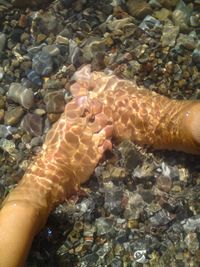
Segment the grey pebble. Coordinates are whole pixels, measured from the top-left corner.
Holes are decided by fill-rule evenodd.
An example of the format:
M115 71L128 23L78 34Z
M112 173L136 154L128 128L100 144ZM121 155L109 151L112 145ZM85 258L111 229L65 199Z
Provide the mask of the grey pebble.
M23 86L19 83L11 83L11 84L8 91L7 95L8 99L10 99L17 103L18 103L24 107L24 108L28 109L32 107L34 103L34 94L32 90L33 89L27 88Z
M4 33L0 33L0 53L3 52L6 42L6 35Z
M34 56L32 60L32 67L33 69L38 75L43 76L47 76L51 74L53 70L53 63L52 59L50 55L44 52L40 52Z
M28 133L32 136L41 136L43 132L43 118L36 114L29 113L25 115L21 123L21 127Z

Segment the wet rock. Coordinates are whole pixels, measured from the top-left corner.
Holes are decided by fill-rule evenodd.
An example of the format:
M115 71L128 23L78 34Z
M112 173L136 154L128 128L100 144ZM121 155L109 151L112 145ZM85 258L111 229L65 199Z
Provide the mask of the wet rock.
M30 143L31 147L40 146L43 144L43 138L42 140L41 136L36 136L38 137L34 137L32 138Z
M14 107L9 109L9 110L5 112L4 119L5 124L8 125L14 126L15 125L19 122L22 117L24 113L24 111L22 107L18 106L19 107Z
M16 132L16 128L11 126L8 126L0 124L0 138L6 139L7 137L12 135L12 134Z
M107 182L109 183L104 183L104 190L103 188L105 195L105 202L104 206L106 210L107 210L111 213L117 215L119 215L122 211L121 202L122 204L123 190L119 187L115 186L112 182Z
M119 146L118 145L118 149L121 153L123 165L127 168L131 170L135 169L137 166L142 164L142 158L141 154L137 150L135 146L132 142L126 140L126 141L121 142Z
M43 118L36 114L33 114L29 113L25 115L22 121L21 126L24 130L32 136L41 136L43 132Z
M51 2L51 0L42 0L44 1L38 0L22 0L24 1L16 0L12 0L12 4L16 7L24 8L27 7L38 7L44 5L45 5Z
M168 47L173 47L175 44L177 37L179 33L179 26L175 26L169 21L166 23L165 24L163 28L163 32L161 38L162 46L165 47L170 46Z
M141 23L140 22L139 28L146 32L147 34L151 34L151 30L155 28L160 27L161 25L160 21L153 17L149 15L147 15Z
M122 205L124 206L124 214L123 212L124 218L125 218L129 220L136 220L140 218L140 216L143 212L144 206L146 205L141 195L137 193L133 192L135 193L129 191L125 191L124 198L123 196L123 201Z
M32 70L28 72L27 77L32 83L38 86L41 86L43 81L42 80L39 74L37 73L35 72L37 71Z
M198 44L197 48L193 51L192 56L192 60L194 64L195 64L199 71L200 69L200 44Z
M32 67L33 69L38 75L43 76L47 76L51 74L53 70L53 62L52 57L48 54L44 52L40 52L34 56L32 60Z
M165 210L161 210L157 212L156 212L154 216L152 216L149 220L154 227L159 226L167 225L168 223L174 219L174 216L172 216L167 212Z
M58 18L51 12L38 12L34 18L34 19L32 23L32 31L34 36L37 36L39 32L39 34L44 34L47 36L51 33L56 35L59 32L60 28L60 22Z
M82 52L80 48L78 46L75 41L71 40L69 40L69 63L70 63L76 66L80 64L81 64L82 58Z
M82 50L83 51L83 55L84 59L88 61L89 62L94 56L96 54L102 51L102 52L105 51L105 42L100 39L102 38L96 37L91 37L93 38L88 38L88 39L84 46Z
M168 176L161 175L157 177L156 181L157 187L161 190L165 192L169 192L171 190L172 186L172 179Z
M31 108L34 104L34 95L32 89L26 88L19 83L11 83L11 84L8 91L7 97L17 103L18 103L23 106L23 107L27 109Z
M190 25L194 27L199 27L200 25L200 14L198 13L196 14L195 14L191 16L190 17Z
M62 88L62 84L60 80L53 79L49 78L51 79L46 79L44 82L43 88L50 91L50 90L54 90L57 89L57 90L61 88Z
M191 217L182 221L181 220L181 225L182 225L184 229L187 233L196 231L200 232L200 215L196 215L196 216Z
M127 18L119 19L108 20L107 25L108 29L114 32L118 32L118 31L123 29L126 25L134 21L133 20L131 17L125 17Z
M175 10L172 14L172 18L176 27L177 26L179 27L181 32L186 32L190 29L189 28L187 24L187 16L183 11L179 10Z
M3 138L1 139L0 140L0 149L1 149L11 155L15 155L16 154L16 150L14 142L12 140L8 140Z
M97 230L97 235L99 236L107 234L112 230L113 220L108 218L100 217L99 219L98 217L95 221L95 225Z
M2 109L0 109L0 122L3 122L5 111Z
M51 56L58 56L60 53L60 51L58 47L56 46L58 45L52 44L54 45L49 45L43 46L42 51L43 52L46 54L49 54Z
M187 49L192 51L196 48L197 44L197 38L196 38L191 34L184 34L180 33L177 39L176 46L176 47L180 46L178 47L183 47Z
M150 15L152 12L151 6L144 0L139 1L137 0L128 0L127 3L126 3L129 14L133 15L132 16L137 18L140 19L144 18L146 15Z
M192 233L188 233L184 240L187 246L189 251L193 254L195 254L199 248L199 242L197 234L194 232L190 232Z
M5 34L4 33L0 33L0 54L3 52L6 42L7 39Z
M46 109L47 113L62 113L64 111L65 103L64 94L62 90L60 90L58 91L49 92L45 95L44 99L45 105L46 103Z
M157 19L161 21L165 21L168 17L169 19L170 14L171 16L171 11L165 8L161 8L159 11L155 11L154 14Z

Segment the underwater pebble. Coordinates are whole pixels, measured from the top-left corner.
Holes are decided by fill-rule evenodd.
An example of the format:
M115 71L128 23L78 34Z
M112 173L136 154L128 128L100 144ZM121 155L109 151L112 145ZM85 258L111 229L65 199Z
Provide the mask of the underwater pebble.
M2 53L4 49L6 43L7 37L6 39L6 34L0 32L0 53Z
M43 76L47 76L51 74L53 70L53 63L52 59L50 55L44 52L40 52L34 56L32 60L32 67L33 69L38 75Z
M179 28L178 26L174 26L169 20L167 24L166 22L165 25L164 25L162 34L161 38L162 46L165 47L167 46L172 47L175 45L176 39L179 33Z
M43 85L42 84L42 80L38 74L37 75L36 71L32 70L28 72L27 77L30 81L39 86Z
M22 107L18 106L19 107L15 107L11 108L5 112L4 119L5 124L8 125L14 126L15 125L19 122L22 117L24 113L24 111Z
M32 136L41 136L43 132L43 118L40 116L36 114L29 113L25 115L21 123L21 127L28 133Z
M46 105L46 111L49 113L62 113L64 111L65 103L64 94L63 90L60 90L58 91L49 92L45 95L44 100L44 101Z
M16 132L16 128L11 126L7 126L2 124L0 124L0 138L3 138L4 139Z
M33 92L31 88L26 88L19 83L11 83L11 84L8 91L7 95L8 99L10 99L17 103L18 103L23 106L23 107L27 109L31 108L34 104L34 96Z
M15 155L16 151L15 144L12 140L9 140L2 138L0 140L0 148L4 151L10 154L11 155Z
M151 14L152 12L151 6L144 0L139 0L141 1L135 0L128 0L126 4L127 6L128 12L134 17L142 19L143 18L147 15Z

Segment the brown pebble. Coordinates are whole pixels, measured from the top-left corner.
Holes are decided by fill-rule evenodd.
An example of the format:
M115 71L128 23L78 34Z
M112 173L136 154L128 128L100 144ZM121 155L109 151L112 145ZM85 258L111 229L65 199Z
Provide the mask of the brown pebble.
M3 109L0 109L0 122L2 122L4 118L4 113L5 113Z
M60 116L60 114L50 113L49 112L48 117L49 121L52 123L56 122L59 118Z
M19 27L24 28L27 26L27 16L23 14L22 14L19 19L18 23Z
M158 188L163 191L165 192L169 192L170 191L172 186L172 182L171 178L166 176L160 175L157 179L156 183Z

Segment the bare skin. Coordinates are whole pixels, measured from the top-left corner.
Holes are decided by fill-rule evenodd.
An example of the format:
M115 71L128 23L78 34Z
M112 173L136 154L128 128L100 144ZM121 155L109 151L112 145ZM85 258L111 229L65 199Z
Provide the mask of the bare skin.
M112 146L110 140L112 133L112 126L104 114L101 114L101 106L96 102L90 103L86 97L79 97L72 101L66 106L64 114L61 117L54 125L47 135L41 152L29 167L22 179L15 189L8 195L3 204L0 213L0 267L12 267L23 266L31 245L33 238L45 224L49 214L54 207L77 192L80 188L80 184L85 182L89 178L104 152ZM94 104L99 106L98 110L93 110Z
M200 132L199 127L200 101L176 101L138 87L132 82L119 79L113 75L107 75L101 72L91 72L90 66L85 66L73 76L76 81L71 87L71 91L75 98L66 105L65 111L49 132L40 153L29 167L21 181L13 191L8 195L3 204L0 213L0 267L14 267L23 266L34 237L45 224L49 214L56 205L61 203L79 190L80 184L84 183L90 176L106 149L111 149L111 139L118 141L125 139L130 139L141 145L146 144L156 149L172 149L200 155Z

